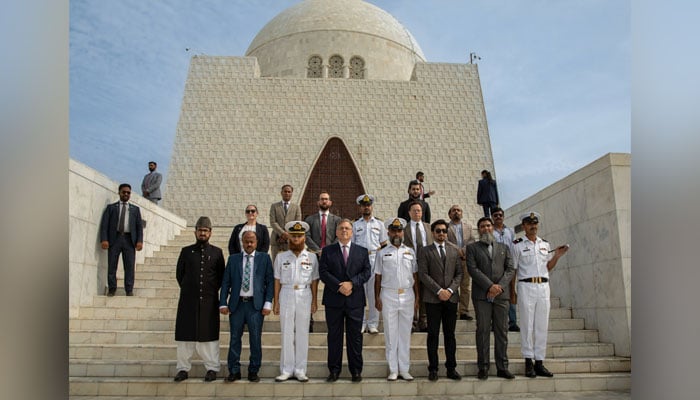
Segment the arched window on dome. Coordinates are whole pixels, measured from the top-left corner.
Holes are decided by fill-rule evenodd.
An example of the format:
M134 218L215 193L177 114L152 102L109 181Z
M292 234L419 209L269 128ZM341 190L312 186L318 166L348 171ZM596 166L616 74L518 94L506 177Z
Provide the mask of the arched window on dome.
M343 78L344 74L343 75L344 59L339 55L334 55L329 58L329 63L328 78Z
M350 60L350 72L349 77L352 79L365 79L365 62L361 57L357 56L353 56Z
M317 55L309 57L307 72L307 78L322 78L322 68L323 62L321 57Z

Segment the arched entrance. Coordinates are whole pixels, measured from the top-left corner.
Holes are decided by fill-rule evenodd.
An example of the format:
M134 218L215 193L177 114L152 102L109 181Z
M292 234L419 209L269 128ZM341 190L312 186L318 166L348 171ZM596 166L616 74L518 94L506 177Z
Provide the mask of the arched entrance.
M364 188L358 171L344 143L338 138L331 138L325 146L313 168L302 197L300 204L304 218L318 210L317 202L319 193L325 190L329 193L333 202L331 212L344 218L356 219L358 215L358 209L355 200L358 196L364 193Z

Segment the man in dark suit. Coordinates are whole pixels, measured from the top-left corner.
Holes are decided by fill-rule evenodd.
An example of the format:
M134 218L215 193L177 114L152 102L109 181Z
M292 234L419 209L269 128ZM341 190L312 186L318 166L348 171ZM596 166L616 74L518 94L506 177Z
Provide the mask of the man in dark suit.
M446 357L445 366L447 370L447 377L454 380L460 380L461 376L456 370L456 345L455 332L457 305L459 298L458 291L463 275L461 261L457 252L452 246L446 245L448 226L444 220L440 219L431 224L431 229L434 241L432 245L425 246L419 249L418 256L418 275L422 285L421 297L424 301L427 315L428 334L427 343L429 380L434 381L438 380L438 348L440 325L443 325L444 348Z
M408 190L409 198L400 204L397 211L397 216L407 221L410 219L409 208L412 203L416 201L420 203L422 207L422 221L430 224L431 216L430 207L428 203L420 198L421 188L421 183L417 180L413 180L409 182Z
M362 350L362 337L361 328L364 314L365 300L364 284L369 280L371 269L367 249L351 242L353 229L352 222L347 219L342 219L337 227L336 234L338 242L324 247L319 264L319 275L325 286L322 303L325 307L325 313L328 329L327 339L328 345L328 368L330 373L326 382L333 382L337 380L340 374L342 366L343 331L344 325L347 345L348 366L352 377L352 382L360 382L363 365Z
M325 246L336 243L336 228L341 219L339 216L332 214L329 210L332 205L332 201L328 192L320 192L317 203L319 208L318 212L306 217L305 222L309 225L310 229L306 233L306 243L309 250L319 255L321 251Z
M491 217L491 209L499 205L498 191L496 182L492 177L491 173L487 170L482 170L481 173L482 179L478 181L477 198L477 203L483 207L485 217Z
M507 245L497 242L493 234L493 225L491 219L487 217L481 217L477 224L479 232L479 241L467 245L467 269L473 280L472 295L472 301L475 308L477 323L476 338L478 373L477 378L485 381L488 377L489 362L490 335L493 326L495 345L495 360L497 368L497 376L509 379L515 379L508 369L507 346L507 327L510 292L510 283L515 272L510 251Z
M274 276L271 259L267 253L256 251L257 243L256 232L248 231L243 234L243 245L244 251L229 256L224 274L220 295L220 313L226 315L230 314L230 343L228 355L228 364L229 374L225 381L232 382L241 379L240 366L241 342L244 324L248 326L250 350L250 360L248 368L248 380L257 383L260 379L258 374L261 364L262 352L261 341L264 316L269 315L271 311L274 292Z
M422 221L422 207L420 202L415 201L409 205L409 211L410 219L404 230L404 239L403 243L408 247L412 248L417 256L420 247L433 244L433 237L430 233L430 225ZM418 311L414 316L414 320L412 330L414 332L427 332L427 319L425 305L421 298ZM420 281L418 285L420 289Z
M131 186L125 182L119 185L119 193L120 201L107 206L102 215L100 229L101 249L108 249L108 296L114 296L117 288L117 280L116 273L119 256L121 253L124 269L124 285L127 296L133 296L135 273L135 251L141 251L143 246L143 225L139 207L128 203L131 193Z

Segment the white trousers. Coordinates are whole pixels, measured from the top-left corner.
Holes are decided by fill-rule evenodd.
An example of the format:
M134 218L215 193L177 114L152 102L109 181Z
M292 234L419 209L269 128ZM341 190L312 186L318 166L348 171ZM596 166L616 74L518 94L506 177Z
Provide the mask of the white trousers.
M202 342L177 341L177 371L189 371L191 368L191 360L195 350L202 360L207 371L212 370L216 372L220 371L219 350L219 341Z
M517 282L518 304L518 311L520 314L521 351L524 358L533 358L536 360L544 360L546 353L548 326L550 306L550 290L549 283L539 283Z
M296 290L291 287L282 286L279 296L280 306L281 346L280 369L281 374L297 375L306 374L308 354L309 332L309 326L312 296L310 288L300 289Z
M409 372L410 362L410 351L411 331L414 313L414 308L415 296L412 288L407 289L400 295L396 289L382 288L380 295L382 303L382 315L384 323L385 348L386 358L388 362L390 373L398 373Z
M379 312L376 308L375 303L375 293L374 289L375 275L373 271L370 278L364 285L365 292L367 299L367 304L368 310L363 319L363 331L365 327L371 327L378 328L379 322Z

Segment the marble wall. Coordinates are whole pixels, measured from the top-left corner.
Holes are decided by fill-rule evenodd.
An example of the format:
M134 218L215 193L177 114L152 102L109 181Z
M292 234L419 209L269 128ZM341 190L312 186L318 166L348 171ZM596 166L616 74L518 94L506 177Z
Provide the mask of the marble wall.
M549 241L552 247L569 243L571 248L550 273L551 281L550 286L552 295L561 299L562 306L571 307L575 318L584 318L586 329L598 329L601 341L614 343L616 356L631 356L631 273L630 154L609 153L595 161L506 210L506 225L511 226L519 225L518 216L531 210L541 213L539 236Z
M69 163L69 317L76 317L80 306L92 305L94 295L105 293L107 284L107 251L101 249L98 232L102 213L107 204L118 201L117 189L120 183L111 180L99 172L71 159ZM186 220L150 202L139 195L141 182L129 182L132 186L131 202L141 208L142 219L147 222L144 231L144 249L136 254L136 270L138 275L138 265L143 263L145 258L152 254L186 228ZM118 269L118 279L123 288L123 269L120 262Z

